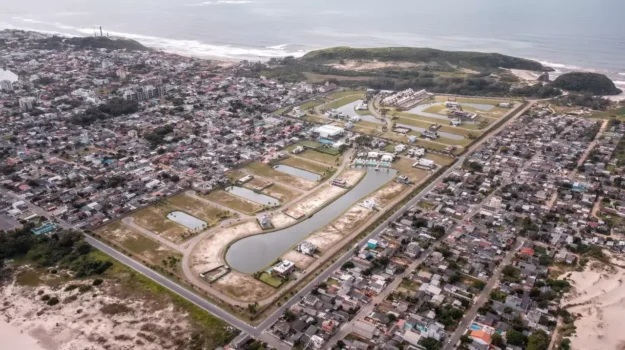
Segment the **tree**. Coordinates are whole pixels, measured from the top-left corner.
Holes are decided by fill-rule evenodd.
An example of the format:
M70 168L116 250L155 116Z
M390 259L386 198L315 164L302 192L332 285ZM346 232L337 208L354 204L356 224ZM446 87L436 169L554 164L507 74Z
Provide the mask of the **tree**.
M549 336L542 330L538 330L530 335L528 339L528 344L525 350L547 350L549 346L550 340Z
M352 261L348 261L344 263L341 267L341 269L346 270L346 269L350 269L355 267L354 263Z
M485 282L484 282L480 280L476 280L473 282L473 286L475 289L482 290L484 289L486 285Z
M511 345L522 346L526 341L527 340L525 336L520 332L514 329L508 329L506 333L506 335L507 343Z
M421 341L421 345L427 350L438 350L442 347L441 346L440 342L433 338L426 338Z
M491 338L491 341L492 345L499 347L504 347L505 344L502 336L498 333L494 333Z

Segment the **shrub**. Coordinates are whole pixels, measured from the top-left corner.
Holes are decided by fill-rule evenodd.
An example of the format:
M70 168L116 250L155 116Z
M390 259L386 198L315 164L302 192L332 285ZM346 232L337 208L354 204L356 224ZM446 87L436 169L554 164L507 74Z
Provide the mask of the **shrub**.
M43 301L48 301L50 298L50 296L46 294L47 295L43 295L41 299Z
M47 301L47 305L52 306L53 306L59 303L59 299L56 297L52 297Z
M92 284L93 286L97 286L102 284L103 282L103 280L98 278L94 280Z

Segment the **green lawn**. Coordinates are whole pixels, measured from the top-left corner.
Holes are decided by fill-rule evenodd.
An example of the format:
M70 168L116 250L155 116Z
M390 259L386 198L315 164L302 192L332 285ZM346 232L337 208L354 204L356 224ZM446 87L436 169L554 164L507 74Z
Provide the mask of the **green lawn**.
M326 124L330 122L330 120L326 118L317 116L309 115L305 115L307 116L302 117L302 119L313 123L324 124Z
M259 280L275 288L279 288L283 283L282 279L277 277L275 277L270 274L266 272L264 272L260 275Z
M451 164L454 160L453 158L445 156L432 153L426 153L425 158L428 159L433 160L436 164L443 165L447 165Z
M183 194L179 194L168 199L167 202L175 207L180 209L188 214L196 217L206 222L210 226L214 225L223 218L228 217L232 215L215 206L208 205L200 200Z

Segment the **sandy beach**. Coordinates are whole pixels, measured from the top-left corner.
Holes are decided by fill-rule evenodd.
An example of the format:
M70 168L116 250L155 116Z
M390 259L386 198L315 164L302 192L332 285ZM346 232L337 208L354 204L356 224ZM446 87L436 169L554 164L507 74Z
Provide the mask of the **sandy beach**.
M18 328L13 326L8 323L2 318L0 321L0 339L2 339L2 347L8 349L33 350L48 350L39 344L37 340L24 333Z
M622 283L625 278L625 269L607 265L597 262L591 262L583 272L572 272L569 278L570 283L576 289L563 298L562 305L567 306L570 313L579 317L575 320L576 333L570 337L573 349L586 350L602 350L623 349L625 345L625 332L623 332L622 320L625 313L625 284ZM622 261L615 261L620 266L624 265Z
M536 72L525 70L514 69L510 69L510 72L522 80L527 81L533 82L537 80L539 75L540 75L540 72Z

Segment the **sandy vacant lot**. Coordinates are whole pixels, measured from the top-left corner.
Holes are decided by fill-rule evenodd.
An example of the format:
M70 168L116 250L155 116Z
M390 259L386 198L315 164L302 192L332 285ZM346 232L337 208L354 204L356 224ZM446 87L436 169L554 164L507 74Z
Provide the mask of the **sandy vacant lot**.
M108 282L82 293L77 289L65 292L65 286L74 283L89 285L91 281L75 281L60 286L54 289L47 286L32 287L20 286L14 283L4 286L0 291L2 306L0 316L13 327L15 332L30 336L38 341L41 348L49 350L61 350L88 349L92 350L109 349L153 349L176 348L177 339L187 339L192 327L185 312L178 310L171 304L164 306L155 301L132 298L119 298L114 291L116 287ZM57 305L49 306L41 299L44 294L61 300ZM30 349L22 347L7 347L7 341L19 338L2 337L3 342L0 347L4 349Z
M190 264L193 271L199 274L222 265L224 263L221 257L223 251L229 243L235 240L260 231L261 229L255 220L246 222L227 228L221 229L198 243L191 254Z
M180 253L156 241L144 236L131 228L123 224L122 221L117 221L96 230L96 233L120 245L133 253L141 256L156 265L160 265L163 260L171 256L180 256Z
M244 302L251 302L264 299L275 293L278 290L260 281L255 279L250 275L244 274L236 271L232 271L214 283L213 286L231 295Z
M304 270L314 262L315 258L311 256L303 254L294 250L290 250L281 257L281 259L286 260L294 262L297 268Z
M569 312L580 316L575 323L576 329L576 334L571 336L572 348L582 350L602 350L623 349L625 345L625 335L622 324L625 311L625 285L623 281L625 277L625 269L618 267L610 266L597 262L591 262L584 272L572 272L569 279L575 290L565 297L562 303L564 305L576 305L568 308Z
M344 60L342 64L338 63L329 64L329 66L337 69L354 71L371 70L376 70L386 68L413 68L418 67L423 65L421 64L409 62L383 62L375 60L370 61L364 60Z
M346 189L327 184L322 186L316 191L295 204L286 209L285 213L290 216L297 219L313 213L326 204L332 201L346 192Z

